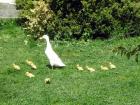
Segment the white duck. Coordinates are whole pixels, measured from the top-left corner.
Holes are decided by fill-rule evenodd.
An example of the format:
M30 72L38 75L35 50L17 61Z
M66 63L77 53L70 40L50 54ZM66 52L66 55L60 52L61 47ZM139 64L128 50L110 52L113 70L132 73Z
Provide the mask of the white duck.
M45 50L45 54L46 54L49 60L50 64L53 70L53 67L64 67L65 65L60 58L55 52L52 48L51 45L51 43L50 43L48 35L44 35L39 39L45 39L47 43L47 46Z

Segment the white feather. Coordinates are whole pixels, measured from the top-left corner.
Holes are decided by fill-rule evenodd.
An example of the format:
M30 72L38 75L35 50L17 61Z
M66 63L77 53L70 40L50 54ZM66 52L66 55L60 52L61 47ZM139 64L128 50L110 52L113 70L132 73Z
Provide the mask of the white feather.
M52 66L59 67L64 67L65 65L60 58L55 52L52 48L51 44L50 43L48 35L43 35L45 36L41 37L45 39L47 43L47 48L46 46L45 52L46 56L47 56L51 66L54 67Z

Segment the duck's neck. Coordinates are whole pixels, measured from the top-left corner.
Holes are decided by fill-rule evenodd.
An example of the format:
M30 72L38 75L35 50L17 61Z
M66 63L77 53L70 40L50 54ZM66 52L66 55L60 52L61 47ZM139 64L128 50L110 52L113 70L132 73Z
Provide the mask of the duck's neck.
M48 37L46 40L47 44L47 48L51 49L49 48L53 49L52 48Z

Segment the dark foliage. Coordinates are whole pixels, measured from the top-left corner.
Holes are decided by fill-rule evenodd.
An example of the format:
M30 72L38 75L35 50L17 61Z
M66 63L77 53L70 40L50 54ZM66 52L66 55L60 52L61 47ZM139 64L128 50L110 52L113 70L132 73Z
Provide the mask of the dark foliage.
M52 23L46 23L47 31L51 36L52 38L70 40L71 38L80 39L88 39L105 38L116 37L121 36L126 37L131 36L135 36L140 35L140 7L137 2L139 2L136 0L134 1L128 0L81 0L46 0L45 2L48 3L49 2L50 9L53 11L54 15ZM27 0L21 1L23 0L17 0L17 7L23 9L23 13L26 15L30 14L30 12L28 12L29 9L34 8L33 2L37 1L39 0Z
M138 62L138 60L140 52L140 45L137 45L137 46L133 48L131 47L132 48L127 48L120 46L113 49L113 52L120 54L121 54L121 56L125 55L125 57L126 55L129 60L132 56L135 56L135 61Z

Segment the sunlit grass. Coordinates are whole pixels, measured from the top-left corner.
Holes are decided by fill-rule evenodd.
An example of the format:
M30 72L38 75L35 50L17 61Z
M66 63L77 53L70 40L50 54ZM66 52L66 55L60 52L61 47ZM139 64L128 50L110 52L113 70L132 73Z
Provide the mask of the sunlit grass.
M0 30L0 98L0 105L139 105L140 101L140 66L132 59L128 61L126 57L122 57L114 54L111 50L115 47L120 45L127 46L132 45L130 44L136 45L140 42L140 37L118 40L109 40L103 41L99 40L89 41L88 42L80 41L67 42L53 41L51 42L54 49L60 56L64 62L67 66L61 70L57 68L53 70L46 66L49 63L44 53L45 43L41 41L33 42L29 42L26 46L23 40L28 40L23 31L19 26L14 25L10 25L5 27ZM104 71L100 70L100 65L110 61L118 67L112 70ZM30 66L25 63L26 58L31 60L37 65L37 70L32 70ZM27 78L24 73L28 71L32 72L36 76L33 78ZM85 65L96 68L96 71L91 73L85 69ZM12 66L13 62L14 63L18 64L22 69L19 71L14 70ZM84 68L84 71L78 71L75 64L78 64ZM44 79L47 78L51 78L50 84L45 84Z

